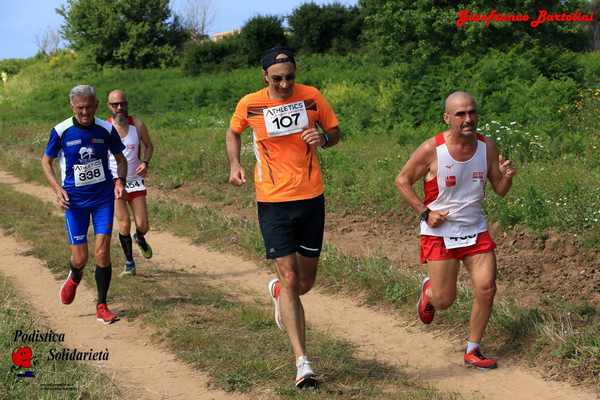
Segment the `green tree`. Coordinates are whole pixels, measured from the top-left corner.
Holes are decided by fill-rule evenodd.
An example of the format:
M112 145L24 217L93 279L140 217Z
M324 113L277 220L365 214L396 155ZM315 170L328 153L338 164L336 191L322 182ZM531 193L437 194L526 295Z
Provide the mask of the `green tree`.
M362 28L362 17L357 7L347 7L338 3L326 5L318 5L314 3L306 3L293 10L288 18L288 22L292 36L292 44L296 49L311 53L323 53L331 50L344 53L355 48L357 39L360 35Z
M457 14L460 10L467 10L472 13L487 14L493 10L501 13L526 14L535 19L540 9L545 9L549 12L569 12L585 9L586 2L582 0L566 0L559 2L552 0L489 0L455 1L448 0L432 2L425 0L359 0L359 5L365 17L364 40L365 45L372 49L374 54L385 60L421 59L429 62L439 60L440 56L446 55L477 56L491 48L507 50L517 45L527 48L550 45L558 49L583 50L587 44L586 36L582 24L556 23L545 23L534 29L527 23L494 22L487 28L484 23L470 23L460 28L456 26Z
M242 28L240 34L241 47L247 57L248 64L252 65L259 62L264 52L270 48L277 46L282 46L287 44L287 39L282 24L283 18L276 16L263 16L259 15L249 20Z
M62 27L62 34L70 43L71 47L90 56L99 64L117 65L132 68L148 68L174 64L176 58L176 52L183 44L186 39L186 35L177 17L172 18L168 0L114 0L109 2L101 0L68 0L67 5L57 9L58 14L64 17L64 23Z

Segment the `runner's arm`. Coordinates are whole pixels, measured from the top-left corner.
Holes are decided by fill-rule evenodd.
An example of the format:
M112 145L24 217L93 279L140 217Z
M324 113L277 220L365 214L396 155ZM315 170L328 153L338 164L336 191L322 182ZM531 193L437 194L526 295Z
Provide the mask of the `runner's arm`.
M124 190L124 182L126 179L128 167L127 164L127 160L121 151L120 153L113 154L117 164L117 176L115 180L115 197L118 199L122 198Z
M68 209L69 203L69 197L67 193L58 182L56 179L55 171L53 165L54 158L44 154L41 161L42 168L45 176L51 187L57 195L57 202L60 207L64 209Z
M229 182L236 186L240 186L246 182L244 170L240 163L241 141L240 135L235 133L231 128L228 128L226 132L226 148L230 166L230 171Z
M151 160L153 155L154 149L148 130L146 126L142 121L137 118L134 118L134 123L138 131L140 140L143 145L142 159L141 157L142 162L136 170L136 174L142 176L146 175L150 160Z
M416 212L420 214L427 209L422 200L417 195L413 188L414 183L425 176L429 171L429 167L432 161L435 147L431 144L430 139L419 146L411 155L409 159L405 164L398 175L395 182L398 190L400 194Z
M488 178L493 189L496 194L503 197L508 193L512 185L512 179L516 174L516 168L511 160L505 160L499 153L496 145L490 140L486 138L488 163Z

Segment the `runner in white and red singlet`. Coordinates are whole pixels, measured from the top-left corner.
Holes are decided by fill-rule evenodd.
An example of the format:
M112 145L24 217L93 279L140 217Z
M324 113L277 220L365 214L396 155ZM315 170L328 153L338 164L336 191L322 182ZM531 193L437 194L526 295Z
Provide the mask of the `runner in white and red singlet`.
M134 239L145 258L152 258L152 249L146 240L145 236L149 229L149 222L146 198L147 192L144 179L147 174L154 148L145 124L138 118L128 115L128 103L125 93L121 90L112 90L108 96L108 105L111 115L107 120L114 126L125 146L124 154L128 163L128 169L125 188L127 194L123 198L115 200L115 209L119 230L119 239L126 258L125 270L119 276L136 275L136 265L133 258L132 245ZM136 231L132 238L130 233L131 227L129 205L135 221ZM114 157L109 157L109 163L112 171L117 167Z
M423 280L417 310L422 323L428 324L432 322L436 310L448 309L456 300L458 272L461 260L469 272L474 290L474 298L470 322L470 332L464 356L465 364L485 369L497 368L496 360L482 356L479 346L490 316L496 290L496 259L494 250L496 246L488 231L487 223L480 206L485 194L485 186L488 179L496 194L503 197L510 190L516 171L512 161L503 159L494 143L477 132L478 115L474 98L467 92L453 92L446 100L443 117L448 129L425 141L411 156L398 175L396 182L399 192L420 216L421 246L420 258L422 263L429 265L429 276ZM413 189L414 182L424 177L424 200L420 199Z

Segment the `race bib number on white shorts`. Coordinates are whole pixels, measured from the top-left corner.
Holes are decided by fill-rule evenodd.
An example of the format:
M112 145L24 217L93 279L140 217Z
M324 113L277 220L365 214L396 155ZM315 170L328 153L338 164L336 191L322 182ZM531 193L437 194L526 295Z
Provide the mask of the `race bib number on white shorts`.
M146 189L144 185L144 179L142 178L133 178L135 179L128 180L125 186L126 192L129 193L135 192L142 191Z
M269 137L275 137L288 135L301 132L308 127L308 117L304 102L305 101L298 101L298 102L267 108L263 110L263 114L266 130Z
M73 166L75 185L76 187L85 186L105 181L105 176L103 167L102 160L96 160L86 164L77 164Z
M471 234L463 236L457 237L444 237L444 242L446 249L450 249L466 247L474 245L476 243L478 234L477 233Z

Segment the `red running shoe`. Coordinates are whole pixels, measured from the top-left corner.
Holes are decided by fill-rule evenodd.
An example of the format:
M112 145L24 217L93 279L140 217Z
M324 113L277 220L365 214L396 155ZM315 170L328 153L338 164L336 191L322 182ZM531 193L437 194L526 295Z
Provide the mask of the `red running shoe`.
M110 324L118 320L118 315L115 313L109 310L106 304L102 303L97 305L97 309L96 316L97 320L104 323L106 325Z
M431 286L431 281L429 277L425 277L422 283L421 293L417 305L417 313L421 321L425 324L429 324L433 321L435 313L435 307L430 303L430 299L426 292Z
M481 354L480 350L481 349L477 348L468 353L465 352L464 357L464 362L466 366L475 367L482 369L493 369L497 368L497 362L495 359L487 358Z
M70 271L67 278L61 287L60 292L60 297L63 304L68 305L72 303L76 295L76 291L78 286L78 283L74 281L71 275Z
M274 278L269 281L268 286L268 291L274 305L274 317L277 325L280 330L285 331L285 327L280 313L279 303L280 283L278 278Z

